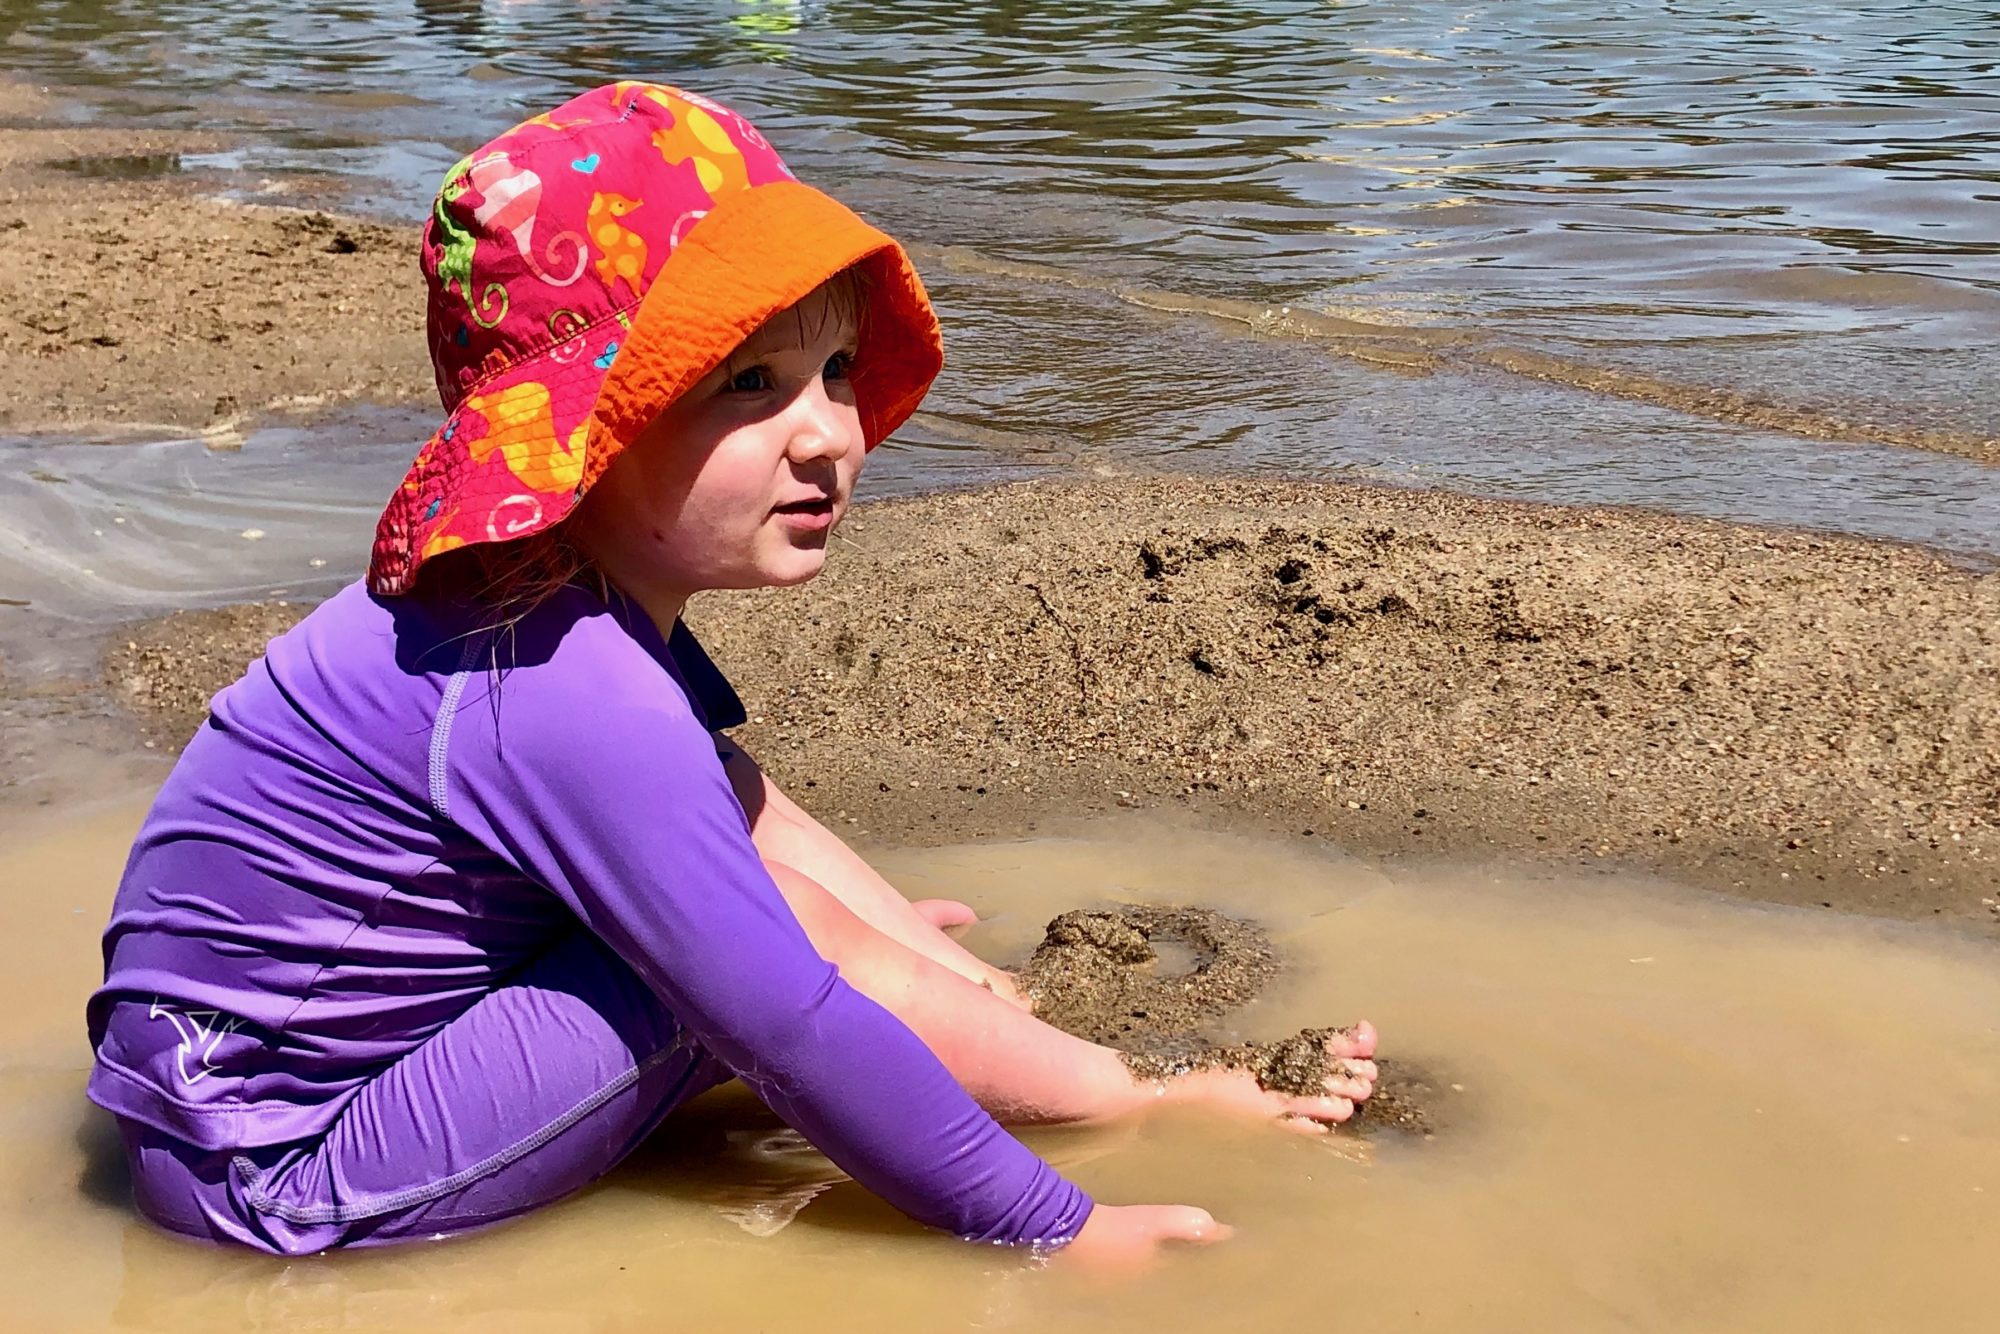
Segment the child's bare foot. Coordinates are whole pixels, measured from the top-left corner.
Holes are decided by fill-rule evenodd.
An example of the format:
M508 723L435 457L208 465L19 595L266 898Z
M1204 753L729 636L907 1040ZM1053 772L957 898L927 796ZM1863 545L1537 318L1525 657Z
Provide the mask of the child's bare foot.
M912 902L912 907L934 927L943 930L972 925L979 920L975 911L968 905L957 901L945 899L926 899Z
M1229 1239L1233 1229L1215 1220L1206 1210L1189 1206L1113 1206L1097 1204L1079 1235L1060 1252L1065 1260L1114 1269L1135 1269L1151 1261L1163 1244L1174 1242L1206 1244Z
M1323 1095L1296 1095L1264 1089L1248 1071L1229 1069L1205 1070L1175 1077L1162 1084L1162 1093L1168 1101L1209 1107L1234 1115L1272 1121L1288 1129L1320 1134L1353 1116L1355 1105L1371 1096L1379 1073L1373 1059L1378 1035L1372 1025L1365 1021L1331 1035L1324 1046L1332 1072L1325 1081Z

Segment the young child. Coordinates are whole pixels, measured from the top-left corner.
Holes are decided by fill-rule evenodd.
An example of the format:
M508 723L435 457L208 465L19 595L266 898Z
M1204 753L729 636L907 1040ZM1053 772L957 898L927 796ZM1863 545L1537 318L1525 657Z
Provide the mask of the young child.
M446 415L382 515L367 577L317 608L222 694L158 796L133 847L105 939L106 980L89 1005L93 1099L119 1119L140 1211L169 1230L290 1255L453 1234L530 1212L603 1175L686 1099L735 1076L849 1174L917 1219L969 1239L1128 1254L1225 1231L1199 1208L1096 1206L996 1123L1102 1119L1177 1100L1317 1130L1345 1118L1373 1086L1373 1031L1342 1040L1324 1098L1282 1098L1230 1072L1139 1085L1116 1054L1040 1024L1009 983L938 929L971 916L960 904L909 904L720 734L745 720L739 700L678 617L698 590L799 584L818 573L867 452L911 414L942 364L935 317L903 250L829 197L797 182L759 133L729 109L673 88L621 82L519 125L451 171L423 241L432 356Z

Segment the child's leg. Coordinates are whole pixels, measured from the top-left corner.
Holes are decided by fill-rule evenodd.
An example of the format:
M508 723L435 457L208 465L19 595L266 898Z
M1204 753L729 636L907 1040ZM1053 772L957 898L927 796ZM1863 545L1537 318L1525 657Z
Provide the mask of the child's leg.
M681 1101L728 1078L727 1072L684 1036L672 1016L630 969L596 938L579 928L363 1088L318 1142L235 1154L201 1153L144 1128L126 1127L140 1210L170 1229L290 1255L460 1232L529 1212L586 1185L624 1157Z
M785 864L822 886L851 911L882 934L940 965L1019 1004L1012 979L941 933L940 923L916 908L838 838L789 799L772 783L746 751L725 740L723 754L726 772L751 824L753 840L767 863Z

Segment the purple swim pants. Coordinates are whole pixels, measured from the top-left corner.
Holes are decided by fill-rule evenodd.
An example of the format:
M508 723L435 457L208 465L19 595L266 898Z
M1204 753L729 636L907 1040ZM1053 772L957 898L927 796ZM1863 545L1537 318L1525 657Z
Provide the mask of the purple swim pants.
M200 1150L138 1123L121 1119L138 1209L169 1231L290 1255L451 1235L521 1215L585 1186L632 1152L674 1107L731 1076L684 1033L674 1017L626 965L589 932L577 930L364 1087L325 1134L308 1142L230 1152Z

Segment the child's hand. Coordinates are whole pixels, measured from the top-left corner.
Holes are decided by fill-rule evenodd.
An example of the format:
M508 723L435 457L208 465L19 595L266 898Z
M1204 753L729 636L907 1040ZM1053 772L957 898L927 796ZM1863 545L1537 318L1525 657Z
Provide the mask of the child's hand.
M1226 1240L1232 1235L1232 1228L1215 1220L1206 1210L1189 1206L1113 1206L1097 1204L1080 1232L1059 1254L1067 1260L1099 1268L1124 1269L1139 1268L1153 1259L1161 1245L1171 1242L1206 1244Z
M1355 1105L1373 1094L1378 1071L1371 1058L1376 1048L1375 1028L1364 1020L1347 1032L1331 1036L1325 1044L1330 1066L1337 1072L1327 1078L1323 1096L1301 1096L1266 1090L1247 1071L1223 1069L1200 1071L1167 1080L1162 1090L1165 1101L1209 1107L1236 1116L1274 1121L1285 1128L1319 1134L1352 1117Z

